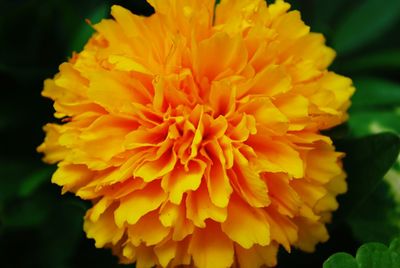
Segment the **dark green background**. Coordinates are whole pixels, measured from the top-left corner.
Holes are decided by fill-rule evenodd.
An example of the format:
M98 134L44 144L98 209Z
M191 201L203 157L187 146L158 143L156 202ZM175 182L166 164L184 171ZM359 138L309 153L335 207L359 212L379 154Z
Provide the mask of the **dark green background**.
M93 241L86 239L82 229L82 216L89 205L70 195L60 196L60 188L50 183L50 177L55 168L43 164L35 150L44 137L41 126L52 121L52 103L40 96L44 79L54 75L60 63L66 61L73 51L79 51L91 33L91 29L85 22L86 17L95 22L108 15L111 4L120 4L139 14L151 14L152 10L144 1L134 0L121 1L81 0L0 0L0 182L0 267L117 267L117 261L108 250L95 249ZM341 150L348 152L351 157L346 163L349 174L349 183L355 187L348 196L341 198L341 204L352 204L356 209L350 212L340 210L331 227L331 240L326 244L319 246L317 252L311 255L300 253L280 254L280 267L321 267L324 260L334 252L345 251L353 254L361 243L372 241L387 243L400 234L399 197L399 166L398 162L383 182L381 178L398 154L398 138L393 135L376 136L362 140L352 140L348 139L386 131L400 132L400 0L334 0L298 0L291 1L294 7L302 12L303 19L315 31L324 33L330 45L337 50L338 56L331 69L341 74L352 77L358 90L354 98L349 124L331 132ZM357 191L359 182L370 175L370 183ZM363 201L356 204L354 200Z

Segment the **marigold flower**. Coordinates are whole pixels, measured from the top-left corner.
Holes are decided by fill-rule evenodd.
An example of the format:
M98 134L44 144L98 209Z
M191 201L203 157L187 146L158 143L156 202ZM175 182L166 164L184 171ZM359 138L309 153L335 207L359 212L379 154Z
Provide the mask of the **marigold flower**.
M82 51L60 66L60 72L52 79L46 80L43 95L54 100L55 114L63 123L45 125L47 136L38 150L44 153L46 162L59 164L52 181L83 199L93 201L93 207L86 213L84 228L88 237L94 239L96 247L110 247L123 263L136 263L137 267L190 265L202 268L276 266L279 245L290 251L293 246L306 251L313 251L317 243L329 239L325 225L338 207L335 196L346 191L345 174L341 165L342 153L336 152L331 139L320 132L346 121L350 97L354 91L351 80L326 70L336 54L326 46L323 35L310 32L297 11L289 11L290 5L280 0L268 6L264 0L223 0L214 8L213 0L148 0L156 12L150 17L138 16L119 6L112 6L112 19L106 19L93 26L96 32Z

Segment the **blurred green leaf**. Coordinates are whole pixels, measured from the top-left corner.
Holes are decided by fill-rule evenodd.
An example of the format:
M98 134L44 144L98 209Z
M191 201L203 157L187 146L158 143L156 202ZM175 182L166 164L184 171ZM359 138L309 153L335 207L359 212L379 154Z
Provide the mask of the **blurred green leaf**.
M355 259L350 255L346 253L337 253L328 258L324 263L323 268L398 268L400 263L400 252L398 246L399 242L398 238L392 242L389 248L382 244L378 243L368 243L361 246L358 250Z
M343 5L347 4L347 0L337 0L333 1L319 0L314 0L314 10L313 19L312 30L316 32L322 32L326 35L330 36L332 28L332 20L337 17L337 13Z
M400 0L388 0L384 1L378 0L369 0L367 1L362 1L360 5L353 11L349 12L348 16L343 18L336 32L333 37L333 47L341 54L345 54L353 51L366 45L380 36L385 33L385 31L390 29L399 17L400 13Z
M15 196L18 192L21 184L25 177L30 173L31 173L34 168L32 163L24 161L8 160L0 159L0 203L10 198Z
M395 106L400 105L400 84L399 84L379 78L367 77L361 77L363 78L354 79L354 83L357 89L355 94L352 99L352 109L355 110L364 108L381 107Z
M26 197L32 194L39 187L44 183L46 182L50 183L51 174L55 171L53 167L47 167L36 171L30 175L22 182L20 187L19 190L19 196L22 197Z
M346 72L364 71L373 70L380 70L384 69L385 70L391 69L400 70L400 50L388 50L390 51L385 51L374 53L364 55L358 58L353 59L350 61L345 61L340 67L340 69Z
M358 112L353 112L350 114L349 123L351 130L352 134L357 137L385 132L389 132L400 133L400 113L396 111L383 111L377 110L363 111L365 110Z
M335 143L338 150L346 153L344 160L344 167L348 176L348 192L338 198L341 208L337 211L337 215L345 219L349 214L363 204L374 191L381 181L383 177L397 159L400 149L400 139L398 135L387 133L380 134L369 136L363 138L338 140Z
M396 203L393 193L393 189L390 188L386 181L382 181L373 193L369 196L365 202L350 214L346 221L350 226L355 237L362 242L375 242L388 243L400 235L400 217L399 204Z
M348 137L350 133L350 128L348 123L347 122L330 129L322 131L322 134L328 136L334 140L341 139Z
M48 221L41 229L42 237L52 243L45 243L42 245L43 249L47 256L43 259L44 267L70 267L66 265L68 261L76 252L79 241L84 235L82 225L83 227L83 216L85 212L77 206L71 206L70 202L59 202L48 219ZM77 199L71 196L72 197L63 197L66 199ZM46 226L51 226L51 228L46 228ZM63 211L60 213L56 210ZM55 236L58 239L54 239Z
M71 44L70 51L81 51L87 42L94 32L93 28L85 21L84 23L83 21ZM93 11L87 18L92 24L98 23L101 19L106 18L108 13L110 9L109 4L105 1L104 1L96 7Z
M48 218L52 207L48 206L50 200L48 195L36 195L31 198L27 199L15 200L13 202L9 202L5 208L2 217L2 222L6 228L30 228L39 226L45 222Z
M391 243L389 247L389 249L398 253L399 255L400 253L400 238L396 238L398 239L394 239Z

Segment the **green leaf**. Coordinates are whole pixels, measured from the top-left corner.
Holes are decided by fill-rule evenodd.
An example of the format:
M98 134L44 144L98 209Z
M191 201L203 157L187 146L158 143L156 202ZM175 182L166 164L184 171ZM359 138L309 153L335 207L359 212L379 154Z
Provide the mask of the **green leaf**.
M389 249L400 254L400 239L398 238L396 239L394 239L390 245Z
M382 181L376 189L358 209L353 211L346 220L352 230L353 234L358 241L365 242L375 242L388 243L400 235L400 218L399 205L396 203L393 191L386 181Z
M372 41L379 37L394 24L400 14L400 1L396 0L388 0L384 1L378 0L369 0L367 1L363 1L355 10L351 10L347 17L343 18L333 38L333 47L341 54L343 54L351 52L366 45Z
M368 243L361 246L357 251L355 260L351 255L345 253L336 253L327 259L324 263L323 268L398 268L400 263L399 239L395 239L391 244L389 248L382 244L378 243Z
M332 255L325 263L324 262L323 268L357 268L359 267L356 260L350 254L342 252Z
M384 69L385 70L392 69L396 70L400 69L400 50L391 50L389 51L385 51L364 55L359 58L352 59L351 61L346 61L340 65L340 69L344 72L366 71L371 70L380 70Z
M322 32L329 37L332 29L332 23L335 18L337 18L337 13L343 6L347 4L347 0L337 0L333 1L319 0L314 0L314 11L312 24L312 28L314 32Z
M0 203L10 198L13 198L18 192L24 179L27 175L31 173L34 168L33 167L32 163L25 161L10 160L0 159L0 192Z
M42 232L42 237L51 243L47 242L42 245L43 251L48 255L42 261L46 264L42 267L51 267L63 265L67 267L74 267L72 266L66 266L67 261L71 258L77 250L77 248L80 238L84 235L82 231L84 210L77 206L71 205L72 203L63 201L57 203L57 205L53 211L50 218L48 218L47 226L51 226L51 228L46 227L44 224L39 232ZM76 197L64 197L64 199L76 199ZM57 239L52 238L57 236ZM58 212L62 210L62 213Z
M369 244L362 245L357 252L356 259L360 266L364 268L382 268L384 267L389 268L393 268L397 267L400 263L400 254L387 248L385 245L378 243L367 243Z
M22 197L26 197L30 195L35 192L36 189L40 187L43 183L48 182L50 182L51 175L54 171L54 167L47 167L36 171L30 175L22 182L20 187L19 190L19 196Z
M71 44L71 51L81 51L87 42L94 32L93 28L87 23L86 22L82 22L82 24L79 29L77 33L76 32L75 37ZM93 24L98 23L101 19L106 18L107 15L109 11L109 5L105 2L100 3L97 8L93 10L93 12L89 15L87 19Z
M375 107L379 107L398 106L400 103L400 84L389 81L384 79L369 77L364 77L360 78L354 79L354 83L357 89L355 94L352 99L352 110L363 109L367 109Z
M42 195L35 195L27 199L17 200L13 200L13 202L9 202L4 208L3 214L1 219L3 223L6 228L20 228L37 227L42 225L48 218L52 208L48 205L51 199L48 195Z
M349 123L352 134L357 137L385 132L389 132L400 133L400 113L395 111L381 111L377 110L365 111L364 110L360 112L351 112L350 114Z
M344 160L344 167L348 176L348 192L338 198L340 204L340 208L337 213L340 216L345 218L351 212L363 204L366 200L373 192L382 180L383 177L397 159L400 149L400 139L398 135L387 133L384 133L362 138L354 139L339 140L335 143L338 150L346 153Z

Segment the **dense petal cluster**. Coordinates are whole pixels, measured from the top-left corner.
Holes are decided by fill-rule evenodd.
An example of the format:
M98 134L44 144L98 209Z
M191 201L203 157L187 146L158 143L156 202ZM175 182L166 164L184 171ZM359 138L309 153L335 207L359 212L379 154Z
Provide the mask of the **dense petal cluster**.
M86 214L84 228L88 237L94 239L96 247L110 247L123 263L136 263L137 267L191 265L202 268L275 266L278 247L282 246L289 252L293 246L306 251L313 251L316 244L328 240L328 234L325 225L338 206L335 196L346 191L345 175L341 165L343 154L336 152L329 137L322 135L321 131L340 124L347 119L346 111L350 104L349 99L354 90L351 80L326 70L336 53L325 45L323 36L309 31L297 11L289 11L290 5L279 0L268 6L264 0L223 0L215 8L213 0L148 0L156 12L150 17L138 16L119 6L112 6L112 19L106 19L93 26L96 32L82 51L60 66L60 72L52 79L46 80L43 95L52 99L60 123L45 125L47 136L38 151L45 153L45 161L59 164L52 181L83 199L92 201L93 206Z

